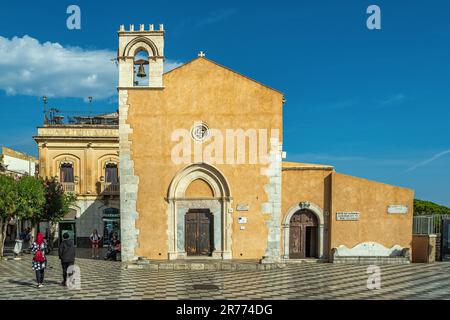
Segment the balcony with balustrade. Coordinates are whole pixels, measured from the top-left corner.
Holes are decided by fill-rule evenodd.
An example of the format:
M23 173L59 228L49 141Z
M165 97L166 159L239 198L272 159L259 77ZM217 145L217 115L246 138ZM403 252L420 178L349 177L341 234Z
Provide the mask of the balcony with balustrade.
M107 182L101 182L100 185L100 193L103 195L119 195L120 193L120 185L117 181L117 183Z
M64 192L69 193L75 193L76 191L76 184L73 182L62 182L61 184Z

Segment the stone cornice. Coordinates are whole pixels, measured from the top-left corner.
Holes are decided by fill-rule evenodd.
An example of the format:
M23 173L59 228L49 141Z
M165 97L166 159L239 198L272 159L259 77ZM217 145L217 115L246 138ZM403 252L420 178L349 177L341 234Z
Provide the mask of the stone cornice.
M282 168L282 171L306 171L310 170L323 171L334 171L334 167L290 167L286 168Z

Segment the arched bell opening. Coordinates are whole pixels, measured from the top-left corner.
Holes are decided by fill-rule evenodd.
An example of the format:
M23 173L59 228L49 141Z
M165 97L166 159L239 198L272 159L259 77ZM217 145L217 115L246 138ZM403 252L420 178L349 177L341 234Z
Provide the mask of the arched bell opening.
M134 76L133 80L134 86L142 87L146 87L149 86L149 55L147 51L143 49L139 49L136 53L134 57Z

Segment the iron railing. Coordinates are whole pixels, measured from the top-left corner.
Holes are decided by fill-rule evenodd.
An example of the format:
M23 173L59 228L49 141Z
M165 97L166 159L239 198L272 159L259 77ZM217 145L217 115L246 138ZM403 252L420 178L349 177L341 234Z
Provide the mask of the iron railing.
M118 125L118 113L116 112L99 114L95 114L86 112L72 111L62 111L53 108L46 112L44 119L44 124L50 126L73 125L103 125L112 126Z
M442 219L450 219L450 215L431 214L429 215L419 215L413 217L413 234L441 234L442 230Z
M110 195L116 195L120 194L120 184L118 183L114 183L102 182L101 185L101 194Z

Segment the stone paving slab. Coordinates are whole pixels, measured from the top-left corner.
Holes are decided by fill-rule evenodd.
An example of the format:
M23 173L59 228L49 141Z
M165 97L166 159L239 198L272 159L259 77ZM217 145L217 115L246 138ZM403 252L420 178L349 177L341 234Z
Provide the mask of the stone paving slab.
M46 269L45 286L39 289L35 286L34 273L31 269L31 256L25 255L22 260L0 261L0 299L137 299L193 299L197 300L206 299L308 299L450 299L450 263L394 265L381 265L381 289L369 290L367 286L367 265L346 265L323 263L288 264L285 268L270 270L173 270L125 269L120 262L86 259L76 259L81 271L81 290L72 290L60 286L61 276L61 267L57 258L53 256L49 257L49 268Z

